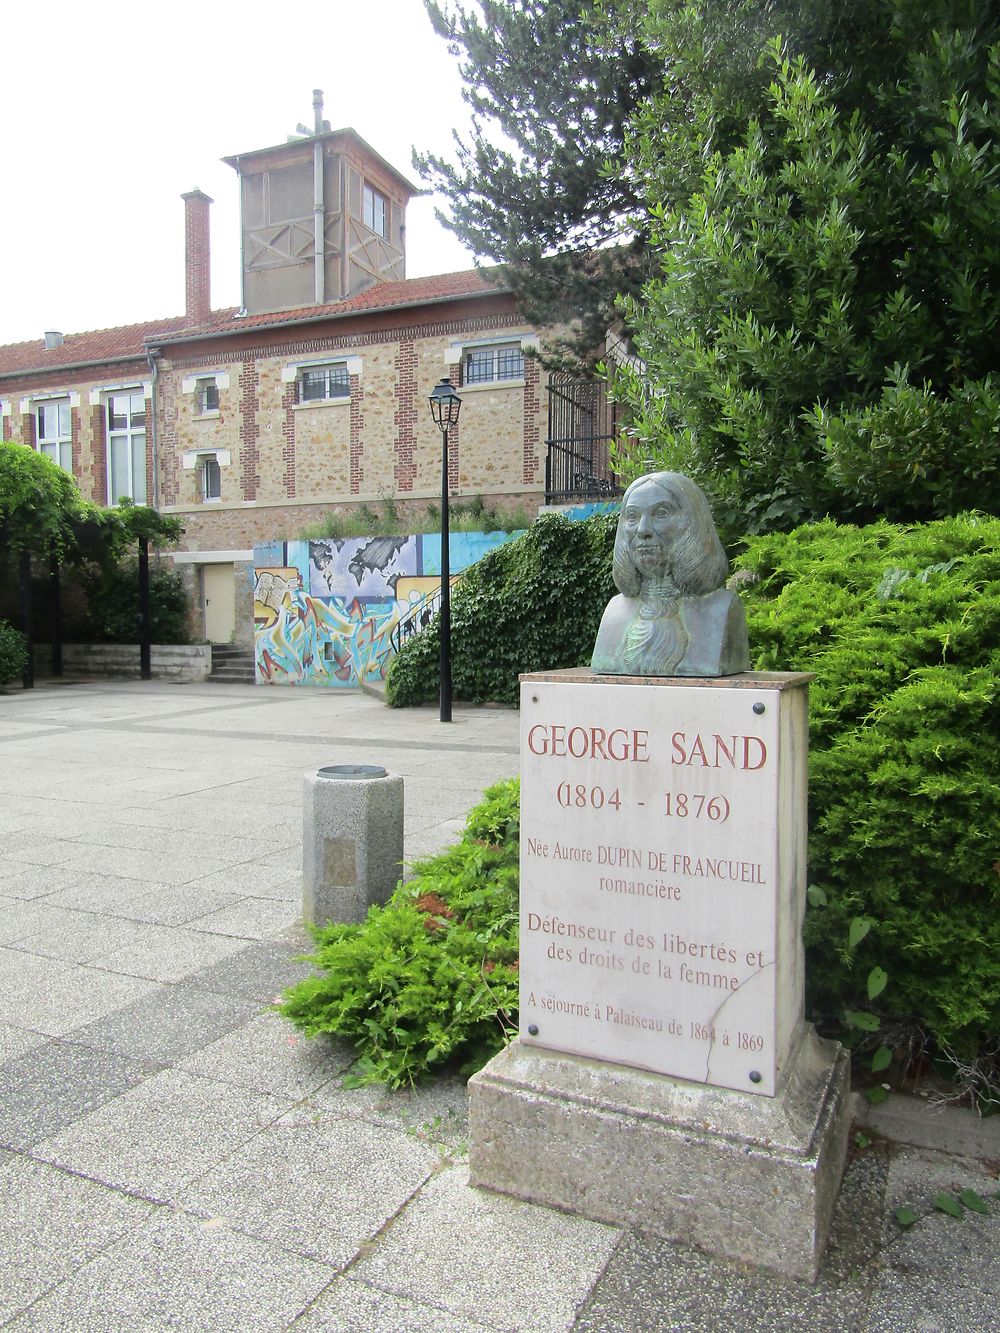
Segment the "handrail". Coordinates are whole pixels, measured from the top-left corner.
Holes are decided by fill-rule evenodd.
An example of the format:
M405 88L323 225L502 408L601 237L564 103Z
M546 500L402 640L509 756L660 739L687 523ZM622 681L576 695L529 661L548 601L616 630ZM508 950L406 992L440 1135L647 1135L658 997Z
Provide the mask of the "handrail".
M391 631L390 640L394 649L398 653L406 641L415 634L427 627L434 612L439 609L441 600L441 591L439 587L432 592L427 594L419 601L412 604L408 610L396 623Z

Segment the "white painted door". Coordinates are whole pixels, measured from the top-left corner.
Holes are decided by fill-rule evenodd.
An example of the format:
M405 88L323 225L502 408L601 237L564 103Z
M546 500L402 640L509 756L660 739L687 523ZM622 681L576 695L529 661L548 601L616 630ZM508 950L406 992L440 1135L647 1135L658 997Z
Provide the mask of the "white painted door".
M230 563L218 563L202 566L202 581L204 608L205 637L211 643L230 643L233 639L235 627L235 596L234 565Z

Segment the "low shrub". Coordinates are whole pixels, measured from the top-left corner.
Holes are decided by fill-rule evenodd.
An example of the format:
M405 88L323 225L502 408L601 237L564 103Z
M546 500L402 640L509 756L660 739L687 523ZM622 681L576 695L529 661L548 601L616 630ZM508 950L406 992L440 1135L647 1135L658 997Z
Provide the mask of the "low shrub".
M25 636L15 629L6 621L0 620L0 691L9 682L22 675L27 664L28 656Z
M361 1054L354 1082L382 1081L393 1087L410 1084L426 1072L454 1064L472 1072L503 1046L516 1015L518 935L518 784L515 779L492 786L470 814L460 842L439 855L414 863L414 878L399 887L385 907L371 907L365 922L314 929L316 950L308 959L323 975L303 980L286 991L278 1009L308 1036L329 1032L348 1039Z
M518 699L518 675L522 672L572 667L589 662L601 615L614 590L611 575L611 556L617 515L603 515L578 523L555 513L540 516L521 537L493 551L462 575L451 600L451 644L454 696L470 702L492 701L515 706ZM439 621L436 616L427 629L407 642L391 662L386 675L386 700L393 707L432 702L438 696Z
M1000 1030L1000 519L969 514L909 528L880 523L858 529L823 521L785 535L754 538L737 564L753 582L744 590L754 668L810 672L810 789L809 878L827 905L809 909L806 921L808 1003L813 1019L836 1031L844 1010L869 1009L864 980L876 964L888 971L891 982L877 1002L882 1018L916 1025L940 1047L974 1057ZM874 926L849 959L843 948L852 918L869 918Z
M318 521L301 530L298 537L302 540L343 539L373 535L409 535L415 532L441 532L441 506L429 501L416 519L406 510L401 510L397 498L386 496L377 501L378 509L365 502L348 510L331 511ZM449 507L449 527L452 532L512 532L528 528L533 518L523 506L504 508L477 495L468 499L452 501Z

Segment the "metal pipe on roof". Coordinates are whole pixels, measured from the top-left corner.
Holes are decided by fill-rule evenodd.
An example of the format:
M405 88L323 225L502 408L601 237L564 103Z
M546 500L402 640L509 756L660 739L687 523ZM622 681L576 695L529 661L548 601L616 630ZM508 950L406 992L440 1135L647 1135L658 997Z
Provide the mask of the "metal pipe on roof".
M315 304L320 305L325 302L325 257L324 248L325 226L324 189L324 169L323 146L321 140L317 138L314 142L314 285Z
M161 354L157 348L147 348L147 359L151 374L151 409L150 413L151 449L153 481L153 508L159 511L161 496L160 479L157 405L158 393L158 374Z
M340 254L338 263L339 277L339 295L341 299L347 299L349 291L349 260L351 233L351 219L349 213L348 182L349 168L347 157L341 157L338 167L339 191L339 218Z

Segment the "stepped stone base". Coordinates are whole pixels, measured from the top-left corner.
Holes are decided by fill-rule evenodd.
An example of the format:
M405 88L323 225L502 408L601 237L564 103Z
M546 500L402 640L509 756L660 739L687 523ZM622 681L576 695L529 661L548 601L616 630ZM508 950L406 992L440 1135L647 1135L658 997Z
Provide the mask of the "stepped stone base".
M719 1256L767 1268L787 1276L815 1281L845 1163L850 1114L848 1059L839 1044L821 1039L805 1024L775 1098L722 1089L514 1042L470 1080L470 1183L590 1218L685 1242Z

